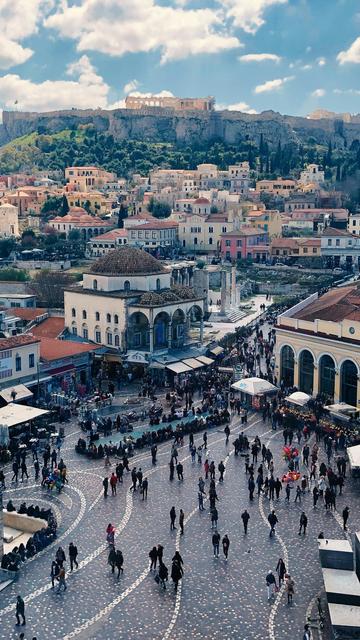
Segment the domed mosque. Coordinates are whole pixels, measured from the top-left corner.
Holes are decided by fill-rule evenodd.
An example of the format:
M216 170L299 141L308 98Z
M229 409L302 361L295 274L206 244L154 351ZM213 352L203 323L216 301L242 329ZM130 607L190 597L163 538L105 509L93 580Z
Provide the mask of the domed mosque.
M183 349L193 343L202 343L203 335L204 297L199 297L191 286L184 286L175 282L171 270L144 250L127 246L122 246L96 260L84 275L82 285L65 290L65 324L70 332L87 340L100 344L127 355L129 362L138 357L139 362L150 362L155 356Z

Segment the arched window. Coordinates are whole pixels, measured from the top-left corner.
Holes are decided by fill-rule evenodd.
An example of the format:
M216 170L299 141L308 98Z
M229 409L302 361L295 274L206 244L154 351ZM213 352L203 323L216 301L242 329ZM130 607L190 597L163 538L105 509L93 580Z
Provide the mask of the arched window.
M87 319L87 313L85 309L84 311L83 309L82 314L83 319Z
M130 282L128 281L124 281L124 291L130 291Z
M98 282L95 278L93 281L93 289L96 290L98 289Z
M341 393L340 401L356 407L357 405L357 368L355 364L351 360L347 360L342 363L341 369L341 383L340 387Z
M113 337L111 332L107 331L106 334L106 343L111 346L113 343Z
M157 278L156 283L156 289L158 292L161 288L161 285L160 278Z
M332 357L328 355L323 355L320 359L319 384L320 393L331 398L335 397L334 396L335 378L335 363Z
M107 313L106 319L107 317L107 322L109 322L110 324L111 320L111 314Z
M314 392L316 393L318 391L313 389L314 369L314 360L313 356L309 350L303 350L300 355L299 364L299 390L310 395Z
M76 317L76 312L75 308L72 308L71 314L72 312L72 317Z
M95 319L96 321L100 321L100 314L97 310L95 313Z
M88 339L88 328L86 324L83 324L82 327L82 335L84 339Z
M73 323L72 326L72 333L73 335L77 335L77 327L75 323Z
M115 347L119 347L120 345L120 338L118 334L115 334L114 339L114 343Z
M117 314L115 314L114 317L114 324L119 324L119 318Z
M289 345L285 345L281 350L280 375L281 381L283 381L286 387L292 387L294 384L294 351Z

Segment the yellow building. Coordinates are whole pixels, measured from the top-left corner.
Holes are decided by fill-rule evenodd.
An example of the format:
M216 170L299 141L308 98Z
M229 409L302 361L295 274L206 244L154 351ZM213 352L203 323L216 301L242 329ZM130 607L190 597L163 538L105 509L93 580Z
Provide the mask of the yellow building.
M283 223L281 215L278 210L270 210L262 209L260 210L252 210L248 212L246 220L250 225L267 233L270 239L272 238L281 236L282 232L282 223Z
M68 202L69 207L82 207L84 208L87 203L90 203L90 212L96 215L104 215L111 213L111 209L112 199L107 198L104 194L96 191L86 192L78 192L68 193L65 194Z
M320 394L336 402L345 402L354 406L360 405L360 288L357 282L344 287L334 288L320 297L317 292L280 315L277 320L276 335L276 374L279 381L283 381L286 386L290 387L294 385L301 391L314 395Z
M296 180L290 179L277 178L276 180L263 180L257 181L256 186L256 191L260 193L267 192L271 194L278 195L284 197L288 197L295 191L297 184Z
M113 182L116 180L116 174L104 170L95 166L82 166L76 167L74 166L65 168L65 180L75 191L89 191L103 187L105 184Z

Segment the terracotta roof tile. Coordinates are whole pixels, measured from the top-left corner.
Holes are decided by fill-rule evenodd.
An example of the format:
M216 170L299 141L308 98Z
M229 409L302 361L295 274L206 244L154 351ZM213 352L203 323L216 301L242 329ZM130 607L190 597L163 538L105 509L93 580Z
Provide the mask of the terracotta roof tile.
M42 322L38 325L32 328L32 332L35 336L40 338L45 337L52 338L56 338L63 332L65 323L64 317L49 317Z
M54 361L63 358L75 356L84 353L93 351L99 348L99 345L95 345L87 343L80 343L67 340L58 340L54 338L46 337L41 337L40 351L41 359L47 361Z
M23 334L19 335L6 338L0 338L0 350L17 348L26 345L39 342L39 339L31 334Z

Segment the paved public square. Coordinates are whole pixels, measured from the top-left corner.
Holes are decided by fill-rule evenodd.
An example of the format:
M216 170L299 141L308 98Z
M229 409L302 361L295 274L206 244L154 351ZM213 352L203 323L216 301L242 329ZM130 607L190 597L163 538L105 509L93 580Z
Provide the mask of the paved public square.
M337 514L326 513L322 503L314 511L311 494L305 496L303 504L286 503L284 494L273 504L279 520L276 537L270 539L267 518L270 511L269 499L262 497L249 503L244 457L233 455L232 437L240 430L239 417L232 418L230 444L226 446L223 431L213 430L208 433L208 458L217 464L224 459L226 470L224 483L217 485L219 518L218 527L221 537L227 532L230 539L229 561L214 559L208 503L204 512L199 512L197 504L197 481L204 471L197 462L192 463L187 439L178 454L184 465L184 481L169 481L170 442L159 446L157 466L152 466L150 453L145 450L131 459L130 466L141 466L149 481L148 501L129 491L131 483L130 475L125 472L123 486L119 485L116 497L103 498L104 462L85 459L75 453L74 446L80 434L76 422L68 424L62 454L69 471L69 482L60 495L50 493L32 480L16 486L9 482L4 501L11 498L17 507L22 500L53 507L59 522L57 541L23 566L19 580L0 594L0 637L7 640L18 637L20 627L15 627L15 602L18 592L24 597L26 606L26 639L36 635L38 640L81 638L135 638L139 640L211 639L284 640L302 637L302 630L312 601L322 589L322 577L318 560L317 535L322 529L327 537L344 538L340 513L347 503L350 507L350 531L360 530L360 519L355 481L347 479L343 496L337 498ZM184 575L176 597L170 577L166 592L158 586L149 570L148 552L157 543L164 546L164 561L170 570L172 557L177 546L184 560ZM57 547L61 544L66 551L71 540L78 546L80 567L72 573L67 571L67 591L60 594L51 589L50 568ZM283 442L281 432L271 430L270 423L263 423L260 414L251 414L245 430L251 442L257 434L273 451L276 476L287 468L281 455ZM274 570L281 556L295 581L294 605L289 608L284 592L278 593L274 604L268 604L265 581L269 569ZM124 557L124 572L118 581L107 563L108 553L105 530L110 521L116 526L116 547L122 550ZM172 505L185 511L185 535L180 537L179 530L170 533L169 512ZM299 517L303 507L310 519L306 537L298 535ZM245 507L250 512L249 533L244 537L240 516ZM202 442L202 433L195 435L195 442Z

